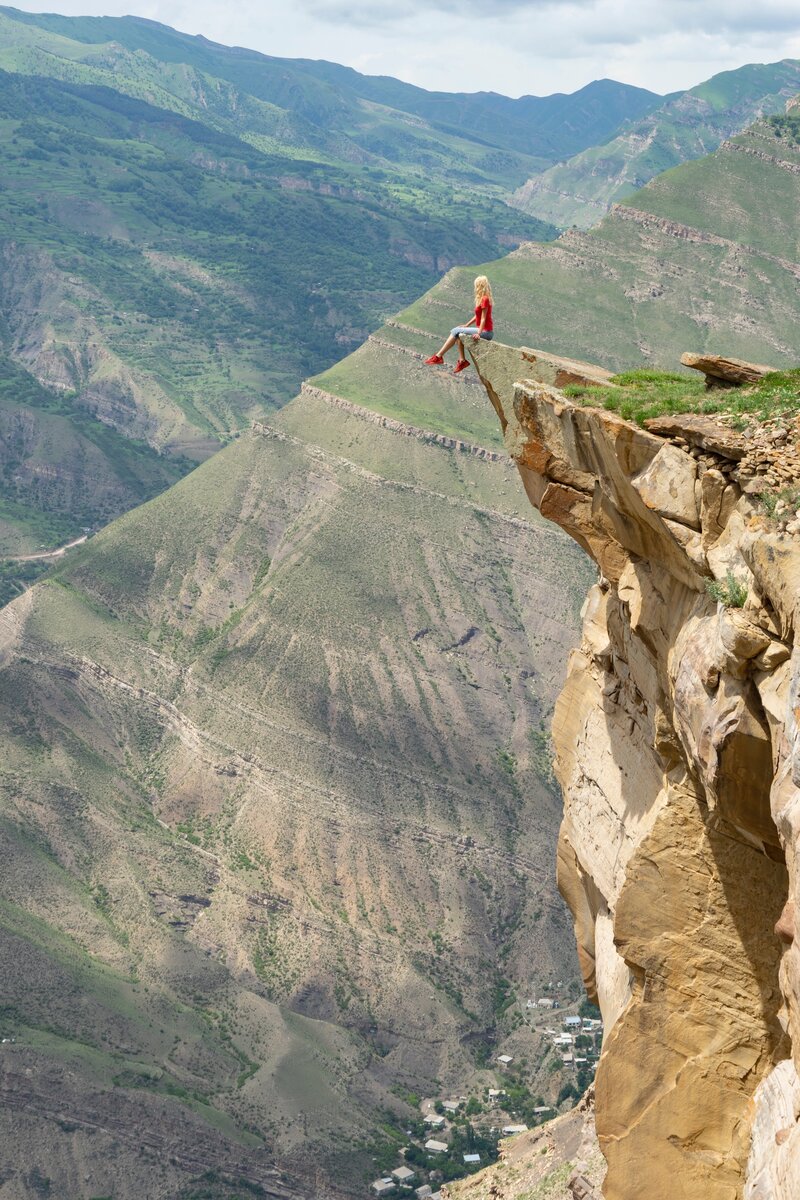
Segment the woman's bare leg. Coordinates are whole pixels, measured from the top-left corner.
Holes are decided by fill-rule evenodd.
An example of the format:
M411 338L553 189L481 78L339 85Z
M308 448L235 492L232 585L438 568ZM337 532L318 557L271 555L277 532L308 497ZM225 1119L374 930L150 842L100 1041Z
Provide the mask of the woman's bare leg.
M443 345L437 353L442 358L455 344L458 339L454 335L450 334Z
M467 361L466 356L464 345L461 337L459 337L455 340L458 342L459 352L459 361Z

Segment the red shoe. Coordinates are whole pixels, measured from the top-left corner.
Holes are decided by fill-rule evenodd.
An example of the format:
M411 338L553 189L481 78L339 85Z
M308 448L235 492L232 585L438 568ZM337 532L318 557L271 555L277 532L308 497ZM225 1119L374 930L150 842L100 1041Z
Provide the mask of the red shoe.
M441 365L444 361L443 357L437 354L435 354L425 359L425 365Z
M470 366L469 361L463 359L458 361L454 369L453 374L457 374L466 369Z

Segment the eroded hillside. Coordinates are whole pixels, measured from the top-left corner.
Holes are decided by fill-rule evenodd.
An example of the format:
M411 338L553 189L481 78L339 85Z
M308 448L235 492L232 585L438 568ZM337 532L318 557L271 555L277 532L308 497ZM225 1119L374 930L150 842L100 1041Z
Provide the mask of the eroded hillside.
M709 1199L790 1200L800 1187L797 966L798 653L795 634L800 577L796 509L800 500L800 464L797 453L798 380L783 382L756 421L701 415L653 417L646 430L537 381L536 357L530 353L480 345L475 356L532 505L573 537L599 565L602 577L586 598L582 644L573 654L553 722L557 770L565 804L558 858L559 886L571 906L586 987L599 1001L605 1020L605 1041L596 1080L597 1130L608 1167L602 1194L609 1200L639 1197L645 1161L650 1195Z
M308 393L288 407L279 425L246 434L164 495L107 527L58 572L2 612L3 799L2 942L5 961L4 1047L0 1059L0 1117L10 1138L8 1194L28 1196L35 1170L76 1188L83 1172L96 1195L108 1190L110 1139L123 1139L126 1171L114 1194L174 1197L211 1170L219 1190L240 1171L271 1192L273 1163L290 1173L287 1190L313 1196L356 1192L367 1183L382 1109L402 1124L413 1114L399 1096L478 1080L486 1053L514 1033L513 1012L496 1009L499 980L525 987L575 974L567 918L552 887L550 865L560 805L548 772L547 729L588 568L559 532L532 518L501 448L450 447Z

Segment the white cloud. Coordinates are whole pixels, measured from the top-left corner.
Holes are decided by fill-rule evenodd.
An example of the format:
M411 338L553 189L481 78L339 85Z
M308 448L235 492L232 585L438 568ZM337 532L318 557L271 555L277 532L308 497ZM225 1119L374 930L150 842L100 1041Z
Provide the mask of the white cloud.
M800 56L800 5L794 0L628 0L488 0L465 5L463 0L299 0L290 5L273 0L241 0L235 6L220 0L62 0L58 7L64 13L124 15L128 11L228 44L242 45L273 55L330 59L372 74L390 74L430 89L468 91L489 89L511 95L575 90L595 78L609 77L664 93L693 85L715 73L751 62ZM41 5L18 0L18 6L35 12Z

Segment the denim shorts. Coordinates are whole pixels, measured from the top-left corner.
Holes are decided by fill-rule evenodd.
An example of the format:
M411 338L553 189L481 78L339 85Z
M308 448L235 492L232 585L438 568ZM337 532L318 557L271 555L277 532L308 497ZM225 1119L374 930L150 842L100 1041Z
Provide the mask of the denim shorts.
M456 337L470 335L474 335L479 332L476 326L458 326L451 329L451 335ZM493 331L485 331L479 334L482 339L489 340L493 340Z

